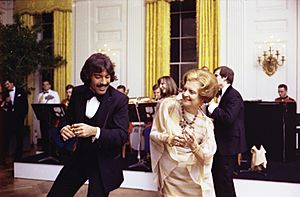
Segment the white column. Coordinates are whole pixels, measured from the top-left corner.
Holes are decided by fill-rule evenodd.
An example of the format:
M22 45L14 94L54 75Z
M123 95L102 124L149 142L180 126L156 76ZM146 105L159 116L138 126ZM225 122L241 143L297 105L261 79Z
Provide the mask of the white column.
M233 69L235 73L234 86L239 90L243 92L244 84L243 80L244 68L244 56L245 46L244 42L245 38L244 17L245 8L244 4L244 0L220 0L220 16L221 34L220 55L221 53L220 60L220 65L225 65Z
M128 22L127 31L128 29L127 38L127 68L127 85L130 90L128 95L132 97L140 96L144 96L145 90L145 26L146 28L145 19L145 4L144 0L128 0Z

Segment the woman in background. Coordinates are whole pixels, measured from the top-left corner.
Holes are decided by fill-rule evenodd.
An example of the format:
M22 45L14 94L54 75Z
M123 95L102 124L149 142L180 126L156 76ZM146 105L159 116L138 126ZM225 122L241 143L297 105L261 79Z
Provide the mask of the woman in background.
M178 88L173 78L169 76L163 76L159 78L157 83L159 86L161 90L161 99L168 97L173 96L178 94Z
M216 78L212 73L198 69L194 69L187 72L183 78L183 87L182 96L165 98L160 104L157 112L155 116L150 136L150 146L152 167L160 196L170 197L173 196L189 196L211 197L215 196L211 168L214 154L216 150L216 144L214 136L213 125L212 121L201 110L202 104L210 101L216 94L218 90L218 86Z

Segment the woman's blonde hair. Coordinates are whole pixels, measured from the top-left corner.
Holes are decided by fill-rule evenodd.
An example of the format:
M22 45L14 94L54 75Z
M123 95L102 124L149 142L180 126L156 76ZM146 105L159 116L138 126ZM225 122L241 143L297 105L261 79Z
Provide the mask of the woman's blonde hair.
M183 86L185 85L187 81L195 81L199 82L198 93L199 96L203 99L204 103L207 103L211 101L216 95L219 89L219 88L216 77L211 73L208 71L207 71L200 69L193 69L191 70L190 70L184 74L182 81Z

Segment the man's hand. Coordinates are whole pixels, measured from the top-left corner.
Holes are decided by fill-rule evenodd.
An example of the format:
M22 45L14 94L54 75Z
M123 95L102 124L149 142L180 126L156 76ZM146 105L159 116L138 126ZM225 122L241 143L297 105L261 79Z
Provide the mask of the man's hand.
M46 100L50 100L54 98L54 96L50 95L49 95L45 97Z
M61 135L62 136L64 141L65 141L74 137L76 137L76 136L73 131L73 130L70 125L68 125L64 126L60 131Z
M216 108L217 108L219 103L216 103L212 100L209 104L208 109L208 111L211 115L215 109Z
M74 133L77 137L81 137L86 138L91 136L93 137L95 136L97 132L97 128L83 123L72 124L72 129Z

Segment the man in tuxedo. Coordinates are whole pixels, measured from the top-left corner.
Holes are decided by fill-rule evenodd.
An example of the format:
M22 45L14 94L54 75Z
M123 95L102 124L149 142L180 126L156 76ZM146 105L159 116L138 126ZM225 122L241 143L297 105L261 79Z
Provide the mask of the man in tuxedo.
M129 124L128 109L128 97L111 86L110 85L116 78L113 64L107 55L99 53L95 53L87 59L81 71L80 76L84 84L76 87L73 90L69 106L66 113L65 122L60 132L63 140L68 140L77 137L77 143L76 149L68 163L66 163L56 179L48 195L52 197L63 196L73 196L84 183L89 179L88 194L89 197L105 197L109 195L109 192L119 187L123 181L121 154L122 145L128 141L128 128Z
M38 103L45 104L59 104L61 102L60 99L58 92L51 89L51 84L49 80L43 80L42 85L42 92L39 93L38 98Z
M236 195L233 180L233 173L237 160L238 153L245 152L247 148L246 145L244 121L244 104L243 99L239 92L232 87L234 76L233 70L226 66L222 66L215 69L214 73L220 86L219 101L218 105L212 102L209 106L208 109L210 116L213 120L215 128L215 135L217 146L217 151L214 157L212 170L216 195L218 197L235 197Z
M24 121L26 116L28 112L28 103L27 94L24 89L15 86L13 79L6 79L4 85L8 93L6 95L5 101L4 108L6 112L5 114L6 126L5 132L6 136L5 145L5 154L9 153L10 142L11 142L13 136L15 136L16 142L16 147L15 152L14 159L17 160L21 158L23 153L23 137L25 132Z
M58 92L51 89L51 85L50 80L46 79L42 81L42 92L39 93L37 102L40 104L59 104L61 103L60 98ZM52 127L51 123L48 116L41 117L40 122L41 141L42 149L44 152L48 154L50 150L49 149L49 131Z

